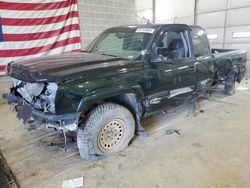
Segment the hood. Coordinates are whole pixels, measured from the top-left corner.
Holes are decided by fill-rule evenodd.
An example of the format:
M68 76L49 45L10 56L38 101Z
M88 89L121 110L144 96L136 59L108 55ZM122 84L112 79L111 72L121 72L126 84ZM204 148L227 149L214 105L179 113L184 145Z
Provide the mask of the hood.
M131 62L127 60L123 60L119 58L91 53L68 53L66 54L55 55L37 58L14 62L9 63L6 70L7 74L12 77L23 81L32 83L37 82L45 82L43 81L52 82L61 82L70 79L77 76L78 77L85 76L93 70L102 69L112 68L119 66L123 66Z

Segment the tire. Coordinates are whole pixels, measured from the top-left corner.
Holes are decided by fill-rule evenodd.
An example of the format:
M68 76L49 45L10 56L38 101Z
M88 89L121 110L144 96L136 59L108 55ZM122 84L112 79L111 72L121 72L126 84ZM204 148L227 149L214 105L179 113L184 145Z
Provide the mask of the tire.
M228 74L226 79L225 82L225 94L228 95L234 95L235 93L235 74L234 70L231 70Z
M126 148L134 136L135 132L135 122L133 116L128 109L120 105L113 103L106 103L96 107L96 108L91 111L87 117L86 122L79 127L77 133L77 144L80 155L82 159L87 160L95 160L104 158L109 157L118 153Z

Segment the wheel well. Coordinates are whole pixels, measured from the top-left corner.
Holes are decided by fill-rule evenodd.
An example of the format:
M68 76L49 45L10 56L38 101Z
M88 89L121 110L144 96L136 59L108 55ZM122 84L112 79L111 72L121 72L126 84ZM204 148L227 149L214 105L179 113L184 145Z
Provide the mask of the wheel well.
M142 114L143 110L142 105L140 101L136 96L134 93L127 93L125 94L124 94L112 97L104 101L107 102L113 102L121 105L125 107L132 113L135 118L137 114L140 117L142 117Z
M92 110L99 105L104 103L108 103L110 102L118 104L125 107L126 108L131 112L134 118L136 125L136 130L135 130L137 135L140 135L146 137L150 135L148 133L141 124L140 121L141 118L144 114L144 108L141 100L133 93L127 93L125 94L119 95L108 98L95 103L89 107L87 111L84 112L81 116L80 124L82 124L82 122L86 121L86 117L90 112Z
M85 119L90 112L99 105L105 103L112 102L120 105L125 107L126 108L131 112L135 119L137 118L135 117L142 117L143 113L143 107L140 101L136 96L134 93L127 93L125 94L119 95L104 99L97 102L91 105L87 110L82 113L81 117L84 119Z

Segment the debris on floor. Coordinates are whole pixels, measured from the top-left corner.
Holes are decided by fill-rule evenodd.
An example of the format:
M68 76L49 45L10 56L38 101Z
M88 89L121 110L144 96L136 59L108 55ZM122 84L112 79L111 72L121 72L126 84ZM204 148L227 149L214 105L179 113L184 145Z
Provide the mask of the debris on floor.
M179 135L181 135L180 132L180 130L171 129L167 129L169 130L166 130L166 135L171 135L175 133Z
M80 178L71 179L63 181L62 188L83 188L83 179L82 177Z
M198 112L202 113L205 113L205 110L201 110Z
M249 88L245 87L240 86L242 87L237 87L237 90L249 90L247 89Z

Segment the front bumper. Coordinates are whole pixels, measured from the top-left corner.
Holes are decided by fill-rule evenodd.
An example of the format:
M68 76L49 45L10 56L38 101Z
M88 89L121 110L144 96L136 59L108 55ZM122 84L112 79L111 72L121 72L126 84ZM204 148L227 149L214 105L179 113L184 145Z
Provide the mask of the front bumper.
M9 104L17 104L15 110L16 108L17 114L17 118L20 122L29 127L36 127L42 124L44 124L48 126L48 127L52 127L58 129L68 130L72 131L76 131L77 128L79 123L80 116L81 112L63 114L63 115L50 114L46 114L38 110L37 110L29 104L23 100L19 100L16 98L14 98L12 94L6 95L6 94L2 97L7 100Z
M79 122L80 114L81 113L72 113L60 115L50 114L45 114L35 109L27 103L25 102L23 102L23 104L19 106L19 109L17 114L17 118L25 124L29 124L31 126L35 126L39 125L43 123L48 126L53 127L57 129L63 129L72 131L76 131ZM34 125L34 123L35 122L38 124ZM29 123L30 121L31 119L31 123Z

